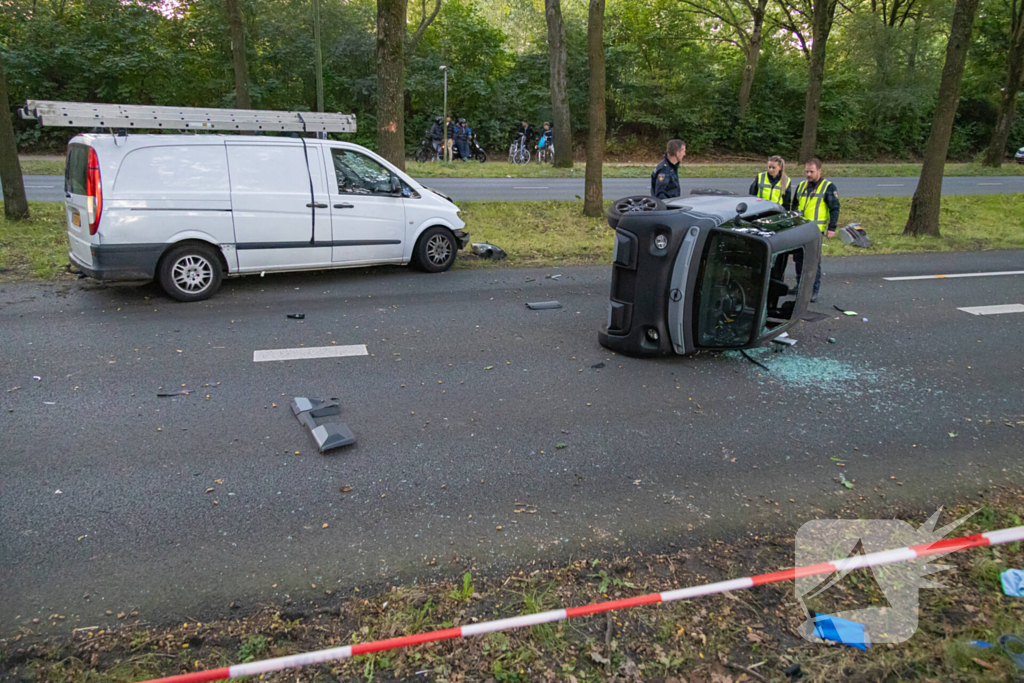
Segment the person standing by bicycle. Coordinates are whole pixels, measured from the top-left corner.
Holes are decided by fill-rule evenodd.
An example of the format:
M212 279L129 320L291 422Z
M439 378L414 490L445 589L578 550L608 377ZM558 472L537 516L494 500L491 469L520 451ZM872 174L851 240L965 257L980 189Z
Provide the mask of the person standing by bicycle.
M522 120L520 126L514 134L514 140L521 136L523 137L523 143L528 146L535 134L534 130L526 120Z
M544 121L537 147L538 150L542 150L550 147L553 143L554 132L549 121Z
M434 150L435 158L440 158L440 152L444 144L444 131L443 120L441 116L437 116L429 131L428 136L431 141Z

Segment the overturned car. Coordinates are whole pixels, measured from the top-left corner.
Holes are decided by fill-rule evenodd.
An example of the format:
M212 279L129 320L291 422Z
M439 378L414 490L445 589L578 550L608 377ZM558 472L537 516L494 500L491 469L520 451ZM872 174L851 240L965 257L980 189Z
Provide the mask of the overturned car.
M696 190L689 196L663 201L649 197L628 197L612 203L607 215L609 225L616 230L612 280L607 322L598 335L600 343L611 350L634 356L686 354L701 350L743 349L761 346L790 329L806 312L812 287L797 288L794 278L786 279L788 257L802 251L804 271L814 275L820 256L821 233L814 224L770 201L722 192Z

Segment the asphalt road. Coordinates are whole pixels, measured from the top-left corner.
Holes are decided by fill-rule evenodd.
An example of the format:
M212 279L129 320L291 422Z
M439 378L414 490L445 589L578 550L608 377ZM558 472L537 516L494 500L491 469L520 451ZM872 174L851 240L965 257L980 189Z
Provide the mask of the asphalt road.
M509 178L487 179L429 178L418 181L447 194L457 201L528 200L571 200L583 195L583 179L549 179ZM916 187L918 177L890 178L841 178L834 180L842 196L911 196ZM1007 176L1003 177L948 177L944 179L943 193L950 195L977 194L995 194L1024 192L1024 177ZM59 176L24 176L29 201L64 201L63 178ZM648 194L651 186L648 179L609 178L604 180L604 197L609 200L631 195ZM745 194L749 190L750 179L688 179L684 177L681 181L683 195L695 188L718 188Z
M758 351L767 373L735 353L639 360L613 355L596 343L608 293L608 268L458 270L433 277L397 268L256 277L232 281L210 302L179 305L153 287L81 283L0 286L0 577L0 633L60 614L54 630L113 623L122 611L152 622L205 619L235 602L242 606L318 597L384 581L425 580L463 568L558 560L580 554L699 545L703 539L758 533L855 506L949 505L992 485L1020 485L1024 395L1024 313L972 316L957 307L1024 303L1024 275L887 282L883 276L1024 270L1024 251L827 259L822 299L812 307L830 316L794 329L795 348ZM287 406L294 395L338 397L359 444L341 452L321 456ZM366 344L369 356L253 363L255 350L328 346ZM561 310L529 311L525 301L561 300ZM158 399L157 392L183 389L192 394ZM839 316L832 305L858 311L856 316Z

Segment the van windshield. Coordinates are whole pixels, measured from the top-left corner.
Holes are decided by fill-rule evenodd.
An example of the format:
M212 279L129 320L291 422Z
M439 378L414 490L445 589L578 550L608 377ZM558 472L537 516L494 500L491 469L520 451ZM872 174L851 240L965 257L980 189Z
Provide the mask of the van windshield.
M65 191L77 195L87 195L87 172L89 152L89 146L81 144L73 144L68 147L66 164Z

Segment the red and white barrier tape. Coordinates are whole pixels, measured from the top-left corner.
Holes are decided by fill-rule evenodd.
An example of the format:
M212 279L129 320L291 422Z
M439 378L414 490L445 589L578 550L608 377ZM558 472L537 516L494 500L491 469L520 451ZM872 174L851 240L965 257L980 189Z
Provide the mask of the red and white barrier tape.
M354 656L434 642L519 628L649 604L676 601L812 576L894 563L981 546L997 545L1024 540L1024 526L863 555L858 555L835 561L693 587L576 607L556 610L407 636L340 647L151 680L145 683L197 683L258 675L279 670L350 658Z

